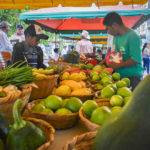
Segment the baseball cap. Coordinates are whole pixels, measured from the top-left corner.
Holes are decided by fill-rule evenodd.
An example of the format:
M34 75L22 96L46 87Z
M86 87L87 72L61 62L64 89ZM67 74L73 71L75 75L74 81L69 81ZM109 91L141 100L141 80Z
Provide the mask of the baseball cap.
M10 24L6 21L2 21L0 24L0 28L2 28L10 26Z
M15 27L18 29L23 29L23 26L20 24L19 24Z
M44 40L48 39L48 36L44 34L43 35L43 31L39 25L32 24L30 25L25 29L24 33L25 35L29 35L35 37L37 37L39 39L44 39Z

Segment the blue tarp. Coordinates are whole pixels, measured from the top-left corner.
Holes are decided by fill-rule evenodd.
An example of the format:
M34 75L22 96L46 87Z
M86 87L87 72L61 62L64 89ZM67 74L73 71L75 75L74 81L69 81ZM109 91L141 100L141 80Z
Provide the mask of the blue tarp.
M23 20L38 20L51 18L52 19L59 19L76 18L103 18L109 11L110 13L110 10L105 11L101 11L97 10L99 11L84 11L78 12L80 11L76 12L65 12L47 13L49 12L43 13L32 13L26 12L28 13L23 13L20 15L20 19ZM144 16L150 15L150 9L146 9L142 10L113 10L117 12L122 16L131 16L146 15ZM111 11L113 11L112 9Z

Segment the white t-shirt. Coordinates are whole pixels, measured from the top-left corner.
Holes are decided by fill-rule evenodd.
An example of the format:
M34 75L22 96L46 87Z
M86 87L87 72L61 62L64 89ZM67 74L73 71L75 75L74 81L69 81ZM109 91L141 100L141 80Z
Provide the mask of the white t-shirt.
M80 54L93 53L93 49L92 42L88 41L90 40L83 39L79 41L78 41L76 45L76 51L80 53Z
M143 56L147 56L150 57L150 46L148 44L147 47L146 46L143 52Z
M11 44L9 39L8 38L7 34L1 30L0 31L0 51L10 51L11 52L13 48L12 44Z
M17 39L19 43L20 42L25 41L25 37L24 34L20 35L19 36L16 32L10 39L11 40L16 40L17 42Z
M50 58L56 61L58 61L60 54L58 53L56 53L53 51L50 57L52 57Z

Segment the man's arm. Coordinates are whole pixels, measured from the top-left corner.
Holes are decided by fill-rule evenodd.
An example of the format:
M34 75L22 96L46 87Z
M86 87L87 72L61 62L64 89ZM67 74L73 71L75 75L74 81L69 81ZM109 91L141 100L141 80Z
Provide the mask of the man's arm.
M116 69L124 67L128 67L138 64L136 63L141 63L142 59L141 57L142 57L141 43L140 38L135 32L132 32L132 33L129 38L128 40L129 54L130 58L125 61L122 62L118 64L114 63L113 63L110 65L107 66L114 68L112 69Z
M38 51L38 61L37 59L38 63L38 68L46 68L46 65L43 64L43 52L41 48L41 47L38 46L36 47Z
M13 64L17 62L22 62L20 61L24 62L25 60L25 58L23 54L23 46L22 48L21 43L18 43L14 45L12 55L12 62Z
M107 64L107 66L113 68L114 69L118 69L119 68L131 66L137 64L137 62L133 60L131 58L126 61L124 61L120 63L115 63Z

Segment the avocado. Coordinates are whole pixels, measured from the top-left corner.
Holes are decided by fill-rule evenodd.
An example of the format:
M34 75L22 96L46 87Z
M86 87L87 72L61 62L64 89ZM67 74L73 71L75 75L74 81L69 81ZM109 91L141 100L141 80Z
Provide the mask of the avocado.
M124 108L122 112L116 117L112 119L108 122L100 129L102 130L98 130L94 143L94 145L93 149L96 150L150 150L150 76L148 76L143 80L142 80L133 92L133 96L131 100Z

